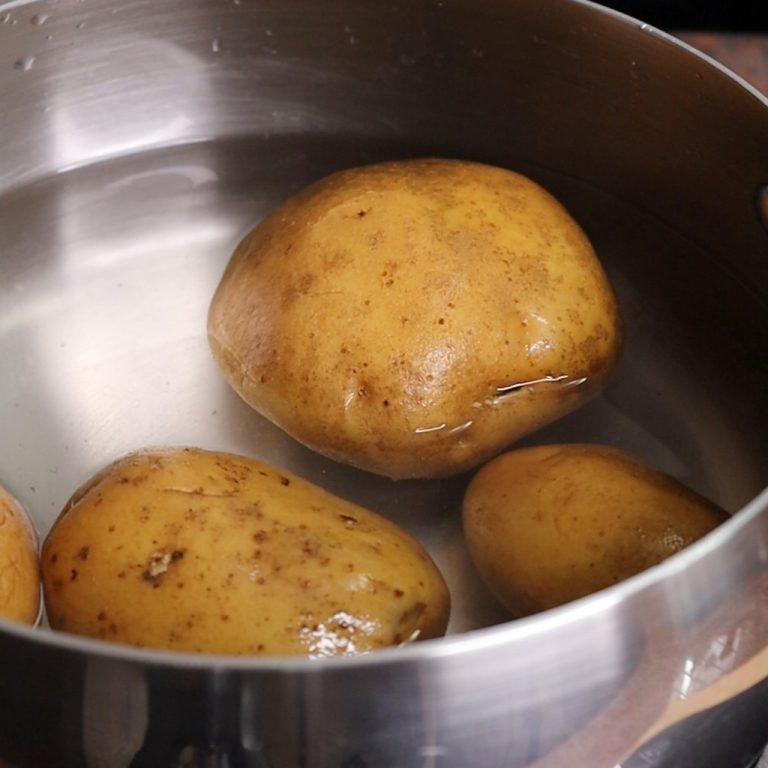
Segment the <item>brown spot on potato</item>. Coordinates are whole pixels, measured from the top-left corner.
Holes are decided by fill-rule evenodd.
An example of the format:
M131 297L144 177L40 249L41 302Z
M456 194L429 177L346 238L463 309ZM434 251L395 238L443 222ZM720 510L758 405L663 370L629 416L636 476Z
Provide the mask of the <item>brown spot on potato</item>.
M88 559L90 548L87 544L78 551L77 558L84 561Z
M315 282L316 278L314 274L310 273L306 273L300 277L297 289L299 293L303 294L307 294L310 290Z
M310 557L314 557L318 554L320 547L319 543L310 539L305 539L302 544L302 553Z

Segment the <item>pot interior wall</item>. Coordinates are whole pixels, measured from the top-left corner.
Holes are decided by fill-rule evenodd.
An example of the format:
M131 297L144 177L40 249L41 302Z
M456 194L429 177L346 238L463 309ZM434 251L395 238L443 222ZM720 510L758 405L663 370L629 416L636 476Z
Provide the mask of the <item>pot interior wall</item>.
M630 25L620 18L586 16L578 3L516 4L502 33L490 23L495 3L418 2L404 26L401 7L343 2L321 12L309 3L300 14L282 3L187 3L179 14L147 3L62 2L14 7L1 29L6 130L0 176L0 339L3 363L0 404L2 481L27 505L44 535L71 492L96 469L125 452L153 444L189 444L250 454L289 468L330 490L389 516L420 537L445 572L454 596L453 632L507 620L476 579L463 548L458 510L466 476L444 481L394 483L332 463L307 451L248 409L223 383L207 350L204 313L235 242L272 206L307 183L339 168L393 158L427 155L461 157L503 164L533 176L562 200L591 236L620 298L627 339L621 369L604 394L584 409L524 441L600 441L630 450L736 512L768 482L766 419L766 235L752 204L760 182L768 179L768 145L752 126L737 146L728 139L735 125L766 124L764 105L746 92L733 94L725 75L653 33L641 49ZM711 101L720 84L731 115Z

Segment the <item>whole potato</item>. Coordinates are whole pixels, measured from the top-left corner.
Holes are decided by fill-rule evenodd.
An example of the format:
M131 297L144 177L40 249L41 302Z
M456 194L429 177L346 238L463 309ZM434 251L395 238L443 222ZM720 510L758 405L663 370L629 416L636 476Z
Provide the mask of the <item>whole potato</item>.
M118 460L78 491L68 503L44 542L42 557L45 603L52 628L140 646L228 654L298 654L314 657L355 654L411 640L437 637L446 631L450 596L440 573L420 545L388 520L332 495L294 475L245 457L190 448L139 452Z
M505 607L518 617L551 608L615 584L664 560L709 532L728 517L726 512L669 476L616 449L590 444L574 444L526 448L505 453L484 466L474 477L466 490L463 507L464 532L471 557L484 581Z
M207 322L212 351L229 383L250 405L307 446L334 459L394 478L446 476L464 471L488 459L516 439L578 407L598 390L614 367L621 342L615 298L588 238L566 211L548 192L524 176L488 165L450 160L426 159L379 164L340 172L316 183L285 202L250 232L236 249L212 301Z
M37 535L26 512L19 502L4 488L0 485L0 617L22 623L33 624L37 621L40 609L40 578L37 541Z

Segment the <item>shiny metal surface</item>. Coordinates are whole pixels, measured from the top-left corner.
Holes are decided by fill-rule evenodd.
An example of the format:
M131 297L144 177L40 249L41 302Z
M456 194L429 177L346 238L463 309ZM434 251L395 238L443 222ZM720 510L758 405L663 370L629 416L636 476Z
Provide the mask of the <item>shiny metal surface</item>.
M16 766L258 766L262 768L560 768L744 768L768 740L768 583L768 372L768 239L755 203L768 179L768 103L715 66L652 28L575 0L417 0L413 3L289 0L52 1L0 5L0 480L27 505L43 535L74 488L108 460L145 445L190 444L257 455L391 517L422 539L446 574L455 603L449 638L354 660L322 662L210 658L145 652L5 625L0 632L0 760ZM463 547L458 512L465 477L430 483L384 481L313 456L246 408L219 377L204 340L206 307L233 246L254 221L284 196L333 169L380 159L428 154L458 156L502 164L531 174L561 198L589 232L620 296L628 343L618 375L601 399L526 441L599 440L634 451L735 512L730 523L674 559L614 589L531 619L510 623L473 574Z

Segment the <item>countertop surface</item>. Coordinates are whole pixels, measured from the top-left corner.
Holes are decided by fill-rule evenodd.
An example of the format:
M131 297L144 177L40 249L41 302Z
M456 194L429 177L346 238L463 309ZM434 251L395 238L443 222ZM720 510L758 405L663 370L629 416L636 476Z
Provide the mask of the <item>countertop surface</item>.
M697 32L671 33L715 59L740 76L763 93L768 95L768 34Z

